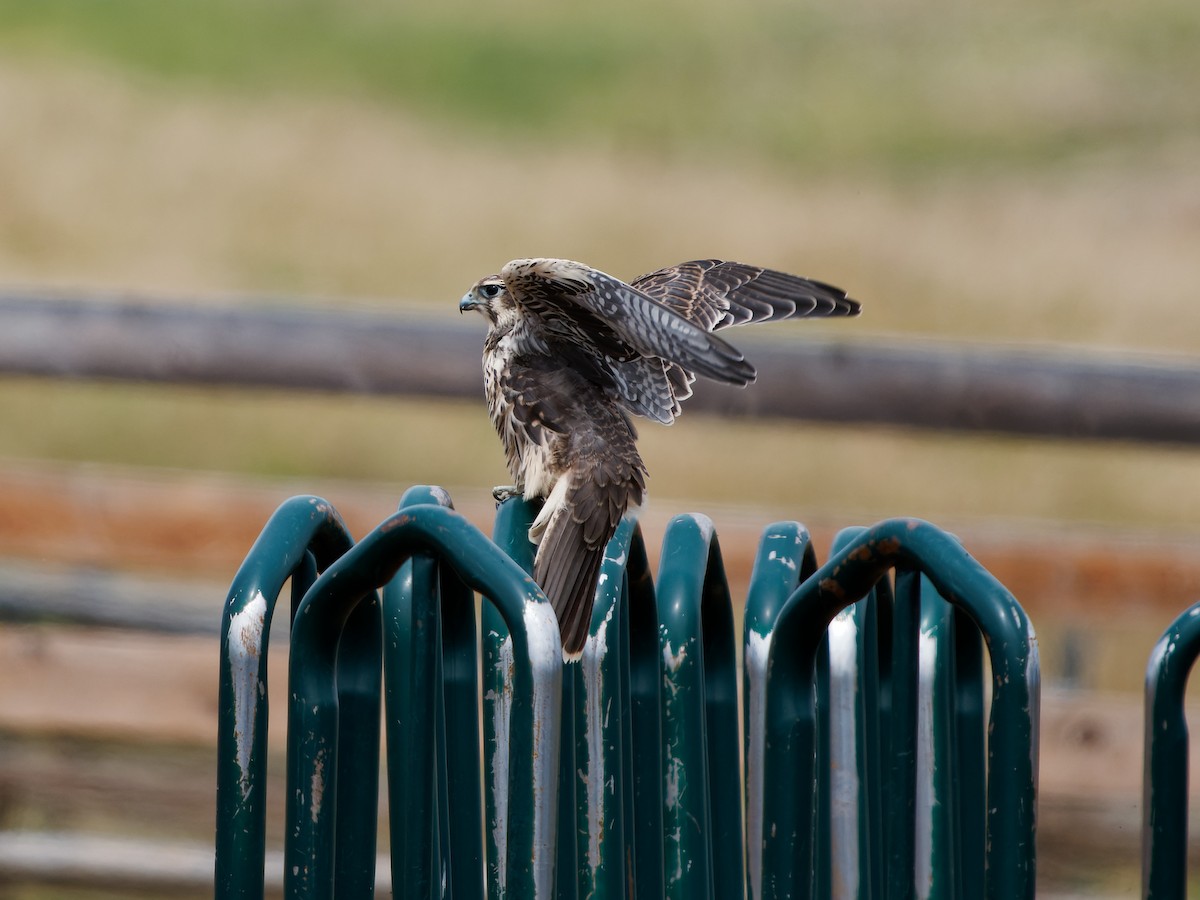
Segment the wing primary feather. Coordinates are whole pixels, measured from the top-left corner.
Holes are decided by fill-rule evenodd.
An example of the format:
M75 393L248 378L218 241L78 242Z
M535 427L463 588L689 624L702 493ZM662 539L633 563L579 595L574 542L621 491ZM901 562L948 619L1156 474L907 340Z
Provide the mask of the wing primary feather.
M685 318L709 330L717 330L734 325L806 317L857 315L860 304L846 296L845 292L827 283L770 269L733 262L707 259L691 261L668 267L635 279L632 283L639 291L656 300Z

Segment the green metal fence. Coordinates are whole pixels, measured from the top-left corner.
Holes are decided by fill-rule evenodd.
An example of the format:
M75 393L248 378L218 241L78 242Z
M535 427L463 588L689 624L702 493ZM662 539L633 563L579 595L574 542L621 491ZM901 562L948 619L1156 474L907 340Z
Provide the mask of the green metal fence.
M1168 627L1153 649L1148 664L1145 688L1145 734L1143 788L1143 897L1147 900L1181 900L1187 895L1189 770L1189 736L1184 710L1184 698L1188 679L1200 651L1200 602L1186 610Z
M444 491L414 487L391 518L354 544L328 504L316 498L291 499L267 524L231 588L223 625L217 845L217 897L263 896L267 637L273 605L288 577L293 578L284 881L287 897L368 897L373 894L382 723L386 760L392 891L404 897L578 898L1033 897L1039 689L1036 640L1021 607L952 538L923 521L896 520L839 535L829 562L819 568L807 532L798 523L773 523L763 534L743 613L741 689L735 614L715 530L703 515L676 516L665 531L657 576L652 578L639 528L626 519L607 549L588 643L579 662L563 665L554 615L531 578L530 506L518 500L500 506L491 541L453 512ZM985 720L984 645L991 675L990 706ZM478 633L473 591L484 597Z
M747 664L764 673L747 679L762 683L761 725L748 729L752 741L761 729L761 751L748 750L749 767L762 776L749 784L749 807L762 821L751 833L761 836L761 862L751 864L750 897L970 897L1017 898L1034 896L1039 676L1036 637L1019 604L950 537L924 521L894 520L841 535L831 560L803 580L776 614L771 628L748 629ZM980 633L989 651L991 697L984 749ZM806 555L791 558L802 572Z

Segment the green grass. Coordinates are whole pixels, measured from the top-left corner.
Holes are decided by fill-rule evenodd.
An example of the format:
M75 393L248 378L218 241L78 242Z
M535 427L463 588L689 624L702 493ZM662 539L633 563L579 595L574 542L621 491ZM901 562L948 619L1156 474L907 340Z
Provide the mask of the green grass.
M163 81L224 91L350 94L397 106L454 129L465 140L548 140L707 158L735 155L812 172L875 168L911 174L961 167L1055 165L1097 152L1136 152L1200 130L1194 87L1200 80L1200 8L1190 0L1041 4L1029 0L985 8L936 3L886 6L852 3L816 6L772 1L734 11L717 2L553 6L536 2L404 4L263 0L38 0L1 0L0 47L10 53L95 58Z

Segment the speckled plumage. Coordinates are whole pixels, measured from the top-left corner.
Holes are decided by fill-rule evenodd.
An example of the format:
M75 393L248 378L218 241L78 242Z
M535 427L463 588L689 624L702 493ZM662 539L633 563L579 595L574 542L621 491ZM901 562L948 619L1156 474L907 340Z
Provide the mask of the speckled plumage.
M625 511L642 503L646 474L630 413L669 425L678 415L697 375L743 386L755 380L755 369L735 348L711 332L731 325L799 317L857 315L859 304L831 285L768 269L717 260L695 260L644 275L629 284L583 264L563 259L513 259L496 275L479 280L463 298L459 310L478 309L489 321L483 364L489 415L502 441L513 487L496 489L498 498L510 493L545 500L529 535L538 545L534 575L558 615L565 654L577 656L586 640L596 582L605 547Z

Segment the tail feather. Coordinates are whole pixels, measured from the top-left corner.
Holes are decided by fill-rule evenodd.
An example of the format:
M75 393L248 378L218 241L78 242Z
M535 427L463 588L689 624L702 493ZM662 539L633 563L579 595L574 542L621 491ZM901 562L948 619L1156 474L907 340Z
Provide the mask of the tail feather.
M583 541L578 523L571 522L565 527L553 527L548 530L535 562L535 578L550 601L558 619L564 655L576 656L582 651L589 632L596 587L604 552L605 544L590 546Z
M580 467L563 475L552 491L538 519L542 527L533 576L552 604L559 622L564 653L569 657L581 653L589 632L597 584L606 549L624 513L642 502L644 486L644 468L633 446L632 431L627 422L628 455L611 446L589 448L585 433L574 436L581 442Z

